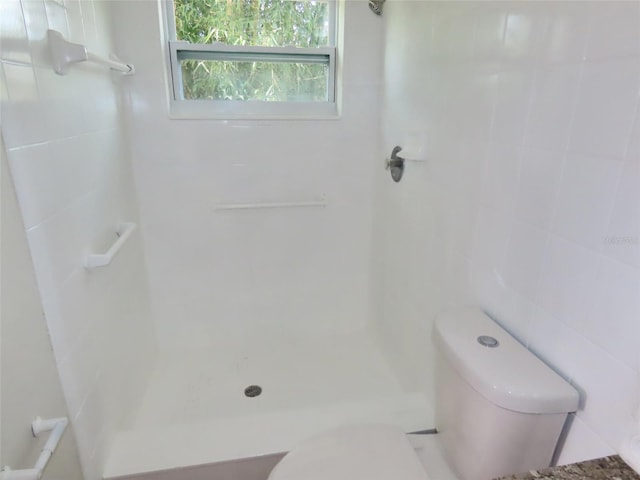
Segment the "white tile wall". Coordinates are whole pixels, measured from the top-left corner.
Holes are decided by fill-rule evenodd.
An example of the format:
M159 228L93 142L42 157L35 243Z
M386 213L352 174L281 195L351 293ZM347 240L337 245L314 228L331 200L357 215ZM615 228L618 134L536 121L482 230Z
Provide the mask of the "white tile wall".
M588 249L559 237L552 237L542 264L541 279L536 302L547 311L558 318L562 318L566 324L579 331L584 328L586 318L592 306L591 298L595 289L601 257L595 255Z
M638 320L640 316L640 278L637 273L637 269L609 258L603 257L598 270L596 285L589 310L586 314L585 332L588 337L618 359L633 368L640 368L637 341L640 336L640 324Z
M136 59L137 74L129 83L130 130L134 154L134 166L149 273L154 316L160 348L207 346L230 342L240 343L295 332L326 332L350 331L363 327L368 313L372 178L374 165L380 165L385 158L377 156L382 20L370 14L366 2L346 2L344 40L339 56L344 60L342 71L343 114L341 119L316 121L239 121L173 120L168 118L164 63L159 25L157 2L121 1L113 3L113 14L119 29L118 50L122 56ZM325 197L327 208L318 208L222 212L214 210L219 203L290 202L316 200Z
M515 205L513 200L516 196L520 172L521 152L521 148L508 145L496 144L492 144L487 153L481 191L482 191L481 200L482 204L497 210L512 210Z
M574 242L588 247L595 251L600 251L604 244L604 239L622 166L620 162L616 162L600 157L569 153L566 159L551 224L551 230L555 233Z
M581 71L581 64L562 63L551 66L540 65L535 71L534 91L527 118L527 127L525 133L525 145L544 149L561 151L566 148L577 94L576 87L579 82ZM548 120L554 118L554 123Z
M385 153L411 133L424 136L425 164L409 164L401 184L394 184L381 168L376 174L373 293L376 331L406 383L431 388L424 367L431 364L429 330L434 314L449 305L478 304L581 391L582 401L560 461L572 461L614 452L634 425L632 414L638 408L639 396L640 243L640 131L638 110L640 94L640 4L636 2L424 2L399 1L386 3L384 19L386 28L385 83L382 127ZM479 190L478 202L459 202L460 191ZM460 218L473 223L466 229L460 227ZM451 247L470 241L470 249ZM459 161L461 149L468 163Z
M30 63L29 47L22 9L20 0L7 0L0 5L0 14L3 18L3 38L2 53L2 58L6 60L24 63Z
M624 164L618 185L606 235L609 241L605 243L603 251L606 255L636 267L640 267L640 249L633 248L634 239L629 237L634 232L640 231L640 204L637 200L637 193L640 188L640 160L640 153L635 160L631 158L634 154L628 153L629 160ZM636 134L636 138L640 138L640 135Z
M637 22L640 15L640 5L636 2L622 2L596 2L590 6L590 14L589 31L587 43L586 58L595 61L605 59L640 55L640 33Z
M527 298L534 297L540 280L540 267L546 251L549 239L548 233L534 226L516 220L512 225L509 242L506 252L504 271L504 280L507 285Z
M105 250L116 238L115 227L122 221L138 221L128 154L118 108L122 78L96 65L77 65L67 76L58 76L52 70L46 43L46 29L57 29L71 41L86 44L90 50L106 56L113 51L107 2L84 0L22 0L2 2L0 20L0 57L6 89L2 96L2 131L34 265L38 284L59 373L78 446L86 480L101 478L103 463L116 430L125 426L140 397L154 357L154 334L152 329L141 240L138 229L110 267L90 272L84 269L83 260L86 253Z
M640 62L637 57L632 57L584 63L574 119L570 137L570 150L604 157L623 158L626 149L634 119L638 95L638 85L640 81Z
M543 229L548 229L550 224L554 206L558 193L564 162L564 156L563 152L546 151L524 148L521 157L521 171L516 196L515 213L518 218L527 218L529 223Z
M10 172L3 142L0 136L1 186L1 206L0 279L2 302L0 325L1 330L0 381L0 465L16 469L32 468L41 451L42 442L34 440L29 427L35 417L50 418L68 416L64 398L39 297L33 266ZM83 480L76 443L71 426L61 440L54 456L47 467L45 477L72 480Z

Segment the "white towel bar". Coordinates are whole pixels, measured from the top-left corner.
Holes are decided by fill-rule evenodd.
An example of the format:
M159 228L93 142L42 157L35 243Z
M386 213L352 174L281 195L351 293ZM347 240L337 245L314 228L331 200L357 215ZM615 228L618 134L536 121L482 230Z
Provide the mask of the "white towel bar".
M126 75L130 75L135 73L134 65L127 64L114 60L104 58L87 51L84 45L72 43L65 40L60 32L53 30L47 30L49 48L51 55L51 59L55 72L60 75L67 75L70 65L78 62L89 61L104 65L114 70L122 72Z
M51 431L46 443L34 467L30 469L12 470L8 467L4 467L0 475L0 480L39 480L48 462L55 451L60 440L68 424L68 419L65 417L56 418L44 420L38 417L32 423L31 428L34 437L39 437L43 432Z
M106 253L100 254L88 254L85 260L85 267L88 269L109 265L115 256L126 242L136 227L135 223L128 222L120 224L116 232L119 237L108 250Z
M303 201L291 202L276 202L254 203L244 203L222 204L215 205L214 210L237 210L260 209L298 208L301 207L326 207L328 202L324 199L320 200Z

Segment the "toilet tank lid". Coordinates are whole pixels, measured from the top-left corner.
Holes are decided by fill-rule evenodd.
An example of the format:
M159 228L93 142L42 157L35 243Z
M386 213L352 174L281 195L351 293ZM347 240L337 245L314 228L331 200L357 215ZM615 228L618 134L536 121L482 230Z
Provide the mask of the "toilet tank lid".
M439 314L436 319L433 332L434 342L442 355L463 378L478 392L491 402L503 408L518 412L537 414L566 413L577 411L579 396L574 388L531 352L518 342L507 332L480 310L470 308L466 308ZM483 336L496 338L498 346L490 347L481 344L478 339Z
M302 442L290 451L276 466L267 480L352 480L356 479L379 480L399 479L406 480L430 480L407 436L396 426L377 424L361 424L341 427L320 434Z

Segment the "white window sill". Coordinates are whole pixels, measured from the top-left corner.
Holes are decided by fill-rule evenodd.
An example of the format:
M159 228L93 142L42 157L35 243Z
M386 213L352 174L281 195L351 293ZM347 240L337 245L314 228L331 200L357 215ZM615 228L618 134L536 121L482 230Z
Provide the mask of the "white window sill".
M290 103L274 102L250 102L195 100L185 100L181 101L171 100L169 107L169 118L174 119L199 119L222 120L336 120L341 118L338 107L336 103L312 103L294 102Z

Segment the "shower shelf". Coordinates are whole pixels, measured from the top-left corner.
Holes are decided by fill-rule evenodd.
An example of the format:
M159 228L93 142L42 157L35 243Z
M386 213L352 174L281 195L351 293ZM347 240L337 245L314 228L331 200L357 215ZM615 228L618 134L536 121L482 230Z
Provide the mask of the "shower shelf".
M113 259L128 239L136 227L136 223L127 222L119 225L117 231L116 231L118 238L108 250L106 253L100 254L88 254L85 260L85 267L88 269L109 265Z

